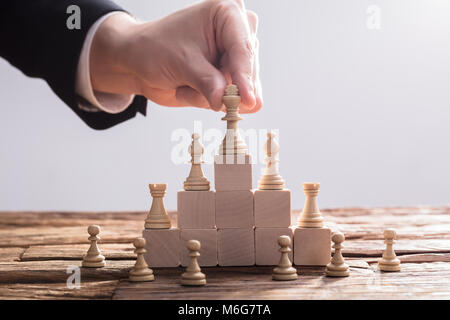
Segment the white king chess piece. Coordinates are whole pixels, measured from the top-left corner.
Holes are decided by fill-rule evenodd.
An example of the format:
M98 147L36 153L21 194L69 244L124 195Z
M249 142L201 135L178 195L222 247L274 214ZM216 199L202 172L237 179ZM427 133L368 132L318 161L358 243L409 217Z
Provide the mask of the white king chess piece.
M191 156L191 169L189 175L184 183L184 190L189 191L206 191L210 190L210 183L203 173L201 165L203 163L202 158L204 151L204 147L200 141L200 136L197 132L191 135L193 140L188 150Z
M281 190L285 187L285 183L283 179L279 173L279 162L278 155L280 150L279 146L275 140L275 133L269 132L267 135L267 140L263 147L263 149L266 154L265 163L266 161L266 167L263 175L259 181L258 189L262 190Z
M232 84L227 86L223 98L223 102L226 108L226 116L221 119L227 122L227 131L222 143L219 148L219 155L247 155L248 151L247 147L245 143L240 136L237 125L239 120L243 120L239 115L239 107L241 100L237 86Z

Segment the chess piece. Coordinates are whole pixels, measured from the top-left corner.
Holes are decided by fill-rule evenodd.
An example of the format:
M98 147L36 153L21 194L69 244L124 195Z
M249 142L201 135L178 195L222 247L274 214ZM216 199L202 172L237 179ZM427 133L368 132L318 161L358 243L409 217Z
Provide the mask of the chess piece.
M100 232L100 227L97 225L90 225L88 228L88 232L90 236L88 239L91 243L86 255L83 257L82 266L85 267L99 268L105 266L105 257L101 253L100 249L99 249L97 244L100 239L98 235Z
M332 235L331 239L333 242L333 248L336 250L330 262L326 267L326 272L325 270L327 276L336 277L345 277L349 276L349 266L345 262L341 252L342 247L341 243L345 240L345 235L339 232L337 232Z
M298 279L297 269L293 267L288 255L291 250L290 248L291 242L291 238L285 235L279 237L278 242L280 247L279 251L281 252L281 257L277 267L273 269L272 278L274 280L285 281L290 280L294 280Z
M263 175L259 182L259 190L281 190L285 187L285 183L283 179L279 173L278 162L279 164L278 154L280 150L279 146L275 140L275 133L269 132L267 135L267 140L263 147L263 148L266 153L265 163L266 161L266 167Z
M153 272L148 266L144 258L144 254L147 252L145 248L146 240L143 238L136 238L133 243L134 247L136 248L134 252L137 254L136 262L133 268L130 272L129 280L135 282L154 281L154 277Z
M200 140L200 136L197 132L191 135L193 140L188 150L191 156L191 162L192 166L188 177L184 183L184 190L189 191L206 191L210 190L210 183L206 177L205 177L201 167L201 165L203 162L201 158L204 152L204 148Z
M145 221L145 229L171 229L171 222L166 211L163 200L167 186L167 184L150 184L149 186L151 195L153 198L152 205L148 215Z
M202 273L197 260L200 255L198 251L200 250L201 246L200 242L196 240L189 240L187 244L187 248L189 251L190 261L189 265L186 270L182 275L181 284L188 286L202 286L206 284L206 279L205 274Z
M225 93L223 97L223 102L226 108L226 116L222 118L223 121L227 121L227 131L225 136L219 149L219 155L247 155L248 153L247 147L245 143L240 136L237 125L239 120L243 120L239 115L239 105L241 101L238 89L236 85L228 85L225 90Z
M396 237L396 231L392 229L386 229L384 232L385 243L386 245L386 249L383 253L382 257L378 263L378 267L381 271L396 272L401 271L400 260L396 256L395 252L393 248L394 240Z
M319 228L323 227L323 217L322 217L317 204L317 198L319 191L320 187L320 183L303 183L303 187L305 196L306 196L304 208L299 218L298 223L298 227L309 228Z

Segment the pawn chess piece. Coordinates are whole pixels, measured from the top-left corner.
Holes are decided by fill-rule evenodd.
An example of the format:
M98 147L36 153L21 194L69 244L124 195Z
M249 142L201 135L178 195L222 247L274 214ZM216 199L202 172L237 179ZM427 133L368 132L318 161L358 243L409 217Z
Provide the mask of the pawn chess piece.
M105 257L101 253L100 249L99 249L97 244L100 239L98 235L100 232L100 227L97 225L92 225L88 227L88 232L90 236L88 239L91 243L86 255L83 257L82 266L85 267L99 268L105 266Z
M171 222L166 211L163 200L167 186L167 184L150 184L149 186L151 195L153 198L152 205L148 215L145 221L145 229L171 229Z
M135 282L155 281L154 280L153 270L149 268L144 258L144 254L147 252L145 248L146 242L145 238L136 238L133 243L134 247L136 248L134 252L137 254L136 262L133 268L130 272L129 280Z
M223 98L223 102L225 106L226 110L226 116L222 118L223 121L227 121L227 131L222 143L219 148L219 155L247 155L248 153L247 147L245 143L242 139L239 134L237 122L243 119L239 115L239 107L241 100L237 86L232 84L227 86Z
M306 196L305 203L303 210L299 218L298 223L298 227L309 228L319 228L323 227L323 217L322 217L317 204L317 198L319 191L320 187L320 183L303 183L303 187L305 196Z
M396 256L395 252L393 248L394 240L396 237L396 231L392 229L386 229L384 232L385 243L386 245L386 249L383 253L382 257L378 263L378 268L382 271L393 272L397 272L401 270L400 261Z
M285 188L285 183L283 179L279 173L278 162L279 164L278 154L280 150L279 146L275 140L275 133L269 132L267 135L267 140L263 147L266 154L265 163L266 161L266 167L263 175L259 182L258 188L261 190L281 190Z
M291 251L290 247L291 243L291 240L289 236L284 235L279 237L278 242L280 247L279 251L281 252L281 257L279 263L277 267L273 269L272 278L274 280L283 281L294 280L298 279L297 269L293 267L288 255Z
M184 190L189 191L206 191L210 190L210 183L203 173L201 165L203 163L202 158L204 151L204 147L199 140L200 136L197 132L191 135L193 140L188 150L191 156L191 162L192 166L188 177L184 183Z
M349 266L346 264L342 255L342 247L341 243L345 241L345 235L339 232L335 232L337 233L333 233L331 240L333 241L333 248L336 250L330 262L326 267L326 272L325 270L327 276L336 277L345 277L349 276Z
M187 248L189 251L190 261L189 265L186 270L182 275L181 284L188 286L202 286L206 284L206 279L205 274L202 273L197 260L200 255L198 251L200 250L201 246L200 242L196 240L189 240L187 244Z

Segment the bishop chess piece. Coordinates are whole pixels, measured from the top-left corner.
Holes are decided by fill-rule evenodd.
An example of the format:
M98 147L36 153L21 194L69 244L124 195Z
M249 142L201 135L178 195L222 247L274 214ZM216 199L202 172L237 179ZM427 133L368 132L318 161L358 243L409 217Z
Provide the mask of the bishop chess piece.
M293 267L288 255L291 251L290 247L291 243L291 240L289 236L279 236L278 243L280 247L279 251L281 252L281 257L279 263L277 267L273 269L272 278L274 280L285 281L298 279L297 269Z
M317 203L317 198L319 191L320 187L320 183L303 183L303 187L305 196L306 196L305 203L303 210L299 218L298 223L298 227L309 228L319 228L323 227L323 218L319 210Z
M223 98L223 102L225 106L226 110L226 116L222 118L223 121L227 121L227 131L222 143L219 148L219 155L247 155L248 153L247 147L245 143L242 139L239 134L238 127L238 121L243 120L239 115L239 107L241 100L237 86L232 84L227 86Z
M396 231L392 229L386 229L384 232L385 243L386 245L386 249L383 253L382 257L378 263L378 268L382 271L393 272L397 272L401 270L400 261L396 256L395 252L393 248L394 240L396 237Z
M88 232L90 236L88 239L91 243L86 255L83 257L82 266L84 267L99 268L105 266L105 257L102 255L100 250L97 245L100 238L98 235L100 232L100 227L97 225L92 225L88 227Z
M171 222L169 218L164 205L163 198L166 192L167 184L150 184L149 186L151 195L153 199L151 208L147 217L145 221L145 229L171 229Z
M285 183L283 179L279 173L278 162L279 164L278 154L280 150L279 146L275 140L275 133L269 132L267 135L267 140L263 147L263 148L266 153L266 159L265 157L266 166L264 174L260 180L258 188L261 190L281 190L285 188Z
M198 133L194 133L192 136L193 141L188 150L191 156L191 169L189 175L184 183L184 190L189 191L206 191L210 190L210 183L203 173L201 165L203 163L202 158L204 151L204 147L200 141L200 136Z
M133 268L130 272L129 279L130 281L137 282L154 281L154 277L153 272L148 266L144 258L144 254L147 252L145 248L146 242L145 238L136 238L133 243L134 247L136 248L134 252L137 254L137 259L135 264Z
M202 286L206 284L206 279L205 274L202 273L198 263L198 257L200 256L199 252L201 245L199 241L195 240L189 240L187 244L187 249L189 250L190 262L186 270L181 277L181 284L188 286Z
M331 239L334 243L333 248L336 250L330 262L326 267L326 275L333 277L345 277L349 276L349 266L346 264L342 255L342 247L341 243L344 242L345 238L344 234L340 233L341 232L337 232L332 235Z

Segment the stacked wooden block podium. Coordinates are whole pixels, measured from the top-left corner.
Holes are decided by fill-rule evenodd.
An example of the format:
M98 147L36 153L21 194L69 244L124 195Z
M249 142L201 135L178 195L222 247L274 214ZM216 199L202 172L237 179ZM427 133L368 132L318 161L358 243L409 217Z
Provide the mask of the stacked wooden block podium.
M266 169L258 184L258 189L254 191L252 183L252 157L248 154L247 147L239 135L237 124L241 119L238 114L240 99L236 85L229 85L222 100L227 110L226 116L221 120L227 121L227 131L214 161L214 180L215 190L211 190L209 180L204 176L201 167L204 149L198 134L192 134L193 141L189 148L192 166L189 175L184 183L184 190L177 193L177 204L178 226L172 226L168 217L162 200L166 190L166 184L150 184L150 192L153 198L153 203L146 221L143 236L146 240L146 262L152 267L168 267L187 266L189 262L188 251L186 245L189 240L198 240L201 244L199 261L200 266L233 266L276 265L280 258L278 238L284 234L292 238L293 248L289 258L297 265L326 265L331 260L331 230L323 226L323 220L317 205L319 183L303 183L306 198L305 206L296 227L291 226L291 195L278 171L278 158L279 148L273 133L268 133L267 141L263 148L266 153Z

